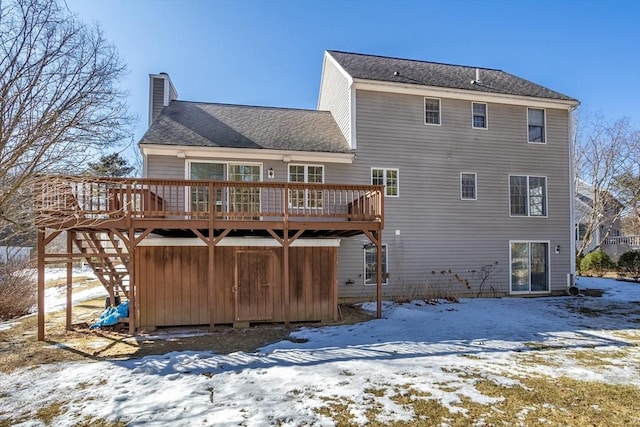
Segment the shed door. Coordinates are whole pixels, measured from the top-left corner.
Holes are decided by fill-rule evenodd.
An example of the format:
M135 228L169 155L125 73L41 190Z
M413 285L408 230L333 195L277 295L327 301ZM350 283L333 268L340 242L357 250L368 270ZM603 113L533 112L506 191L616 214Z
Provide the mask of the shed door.
M274 294L274 285L275 257L272 250L236 250L235 255L235 282L234 286L235 300L235 321L273 320L274 316L273 298Z

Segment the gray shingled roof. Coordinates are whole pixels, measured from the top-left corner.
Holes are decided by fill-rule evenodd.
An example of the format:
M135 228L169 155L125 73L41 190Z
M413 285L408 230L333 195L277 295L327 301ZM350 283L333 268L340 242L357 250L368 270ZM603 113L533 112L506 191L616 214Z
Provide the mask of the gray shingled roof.
M139 144L179 145L209 147L245 148L340 153L351 152L350 148L329 111L321 111L249 106L181 101L172 101L169 106L165 107L142 138Z
M484 68L446 64L413 60L335 51L327 51L342 67L348 73L355 79L369 80L468 90L474 91L572 101L577 102L575 99L500 70ZM477 68L479 71L481 84L470 84L475 78Z

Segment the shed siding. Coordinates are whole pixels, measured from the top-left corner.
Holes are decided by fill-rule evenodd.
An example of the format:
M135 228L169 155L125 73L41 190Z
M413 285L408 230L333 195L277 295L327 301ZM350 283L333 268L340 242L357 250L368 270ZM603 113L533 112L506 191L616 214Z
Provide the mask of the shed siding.
M337 68L333 63L325 57L324 64L324 70L321 83L321 90L319 98L318 109L331 111L335 121L349 144L354 145L351 140L350 99L350 89L348 80Z
M566 110L547 109L547 144L527 144L527 107L488 103L488 130L473 129L471 123L471 101L442 99L442 126L424 126L424 97L357 90L357 122L358 146L356 159L350 170L349 182L370 183L370 167L399 168L399 197L385 197L385 228L382 241L389 246L389 283L383 287L385 295L413 297L426 296L435 285L448 280L449 274L440 277L440 270L450 270L471 281L472 289L456 285L458 293L477 294L477 281L471 271L498 261L497 269L485 287L485 295L509 293L509 240L536 240L549 241L552 291L563 291L566 286L566 276L570 271L570 241L572 234L570 207L568 124L569 114ZM509 174L547 176L548 218L512 218L509 214ZM371 300L375 295L375 286L364 286L363 236L343 240L339 253L339 294L342 300ZM477 201L460 200L460 171L477 173ZM556 244L561 246L560 255L552 252ZM345 285L348 279L354 280L355 284Z
M208 292L208 247L174 246L160 247L143 246L136 248L139 297L140 326L166 326L197 325L209 323ZM335 320L337 307L336 278L336 247L295 247L290 249L290 299L291 321L308 321ZM274 254L273 321L282 323L285 319L281 263L283 248L229 247L215 247L215 287L216 291L215 322L221 324L230 324L236 321L234 285L235 281L235 255L237 251L253 252L262 250Z

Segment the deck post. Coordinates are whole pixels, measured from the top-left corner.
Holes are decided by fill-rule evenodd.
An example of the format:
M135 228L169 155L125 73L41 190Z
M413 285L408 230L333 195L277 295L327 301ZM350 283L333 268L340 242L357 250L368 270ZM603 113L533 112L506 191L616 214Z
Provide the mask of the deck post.
M215 275L216 271L215 264L215 246L216 242L214 234L214 218L216 211L217 202L216 201L216 191L214 183L210 182L208 190L209 191L208 224L208 237L207 241L208 251L208 301L210 321L210 328L212 331L215 327L216 307L216 290Z
M284 309L284 313L285 327L289 328L290 324L290 298L289 285L290 287L289 278L289 255L290 241L288 236L289 232L286 224L285 224L283 244L283 277Z
M137 304L136 303L137 292L135 290L137 281L135 272L136 268L136 262L135 249L136 245L135 240L135 229L131 226L128 233L128 240L127 244L129 252L129 260L130 264L129 273L129 335L135 335L137 322L136 315ZM130 211L126 214L130 217Z
M376 298L376 317L381 320L382 316L382 263L383 259L382 252L382 247L381 230L379 230L375 233L376 237L377 259L376 263L377 271Z
M37 307L38 305L37 314L37 337L38 341L43 341L45 336L45 321L44 323L45 309L44 305L45 303L44 295L45 285L45 245L46 247L45 238L45 229L38 229L37 236L37 278L38 284Z
M289 249L290 245L289 234L289 190L287 182L284 186L283 209L284 213L283 220L284 224L282 245L283 251L282 279L283 283L284 303L284 313L285 327L290 327L290 298L289 285L290 287L289 278Z
M73 272L73 261L72 257L73 249L73 238L74 232L70 230L66 231L67 243L67 247L66 249L68 258L66 265L66 330L69 331L72 329L72 294Z

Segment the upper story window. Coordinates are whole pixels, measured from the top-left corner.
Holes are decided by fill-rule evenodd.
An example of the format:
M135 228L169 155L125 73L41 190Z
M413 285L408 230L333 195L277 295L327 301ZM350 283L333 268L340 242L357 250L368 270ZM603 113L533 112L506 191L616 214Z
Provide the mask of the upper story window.
M381 185L385 186L385 195L392 197L399 197L399 169L377 168L371 168L372 173L371 178L372 185Z
M460 176L461 182L460 181L461 193L461 200L477 200L476 183L476 173L467 173L463 172Z
M441 100L437 98L425 98L425 125L441 125L441 118L440 114L441 106Z
M510 212L511 216L547 216L547 202L546 177L534 176L518 176L512 175L510 178Z
M324 169L322 165L301 165L289 164L289 182L300 183L324 183ZM292 207L299 208L323 208L323 193L321 190L307 189L292 189L289 193L289 202Z
M472 127L478 129L488 129L487 114L487 103L482 103L472 102Z
M528 130L528 142L537 143L546 143L546 125L545 110L543 109L527 108Z

